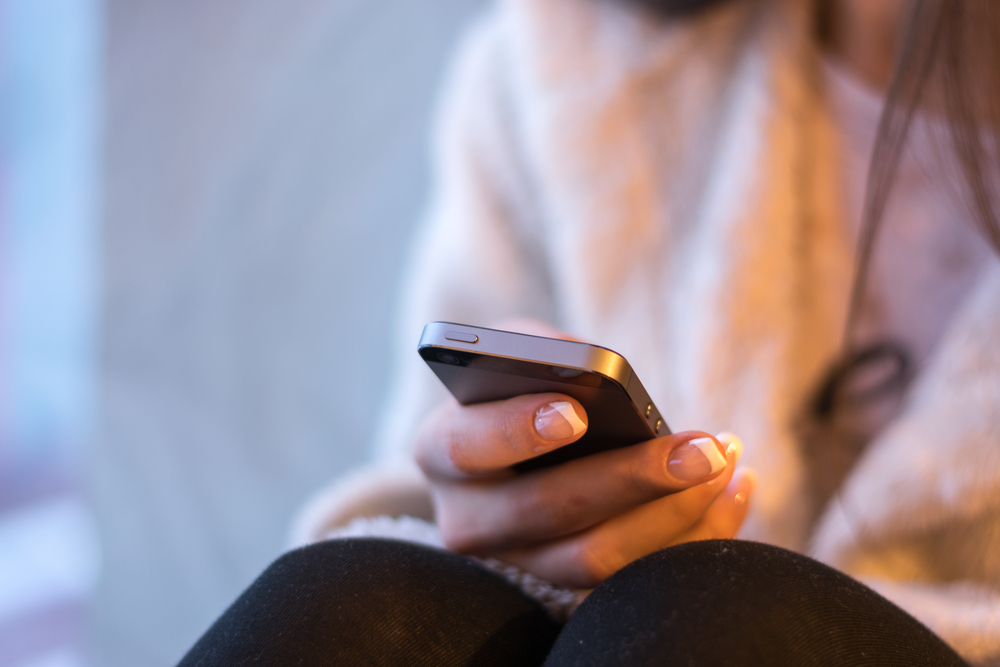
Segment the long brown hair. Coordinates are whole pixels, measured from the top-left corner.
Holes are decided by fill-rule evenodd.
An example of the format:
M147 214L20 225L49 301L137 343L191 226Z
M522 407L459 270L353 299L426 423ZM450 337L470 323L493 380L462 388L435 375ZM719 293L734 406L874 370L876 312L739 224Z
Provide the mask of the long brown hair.
M930 167L940 182L950 187L986 242L1000 255L1000 83L1000 6L992 7L992 0L913 0L903 21L896 60L870 162L853 281L841 355L811 401L811 412L821 419L829 419L841 405L861 405L885 395L897 395L906 388L914 372L906 350L890 341L860 347L855 336L865 296L875 247L898 169L919 110L929 137L935 163ZM897 371L861 394L848 390L851 379L863 366L890 361Z
M914 122L925 124L933 154L931 168L940 182L949 185L986 242L1000 255L1000 28L1000 4L991 0L911 0L898 34L896 59L870 162L853 279L841 353L808 402L797 424L811 467L819 510L836 490L873 433L863 423L851 420L869 405L898 406L915 371L906 347L893 341L857 341L857 331L878 236ZM693 14L721 3L717 0L633 0L672 18ZM820 41L829 25L830 1L815 0ZM852 382L868 368L891 369L889 374L880 373L877 384ZM835 438L837 447L822 447L823 436Z
M903 23L895 67L877 134L869 171L845 341L849 348L850 335L856 323L867 282L873 251L897 172L917 109L925 109L946 122L940 124L949 136L937 138L940 156L939 165L958 164L960 174L941 174L959 193L959 199L987 242L1000 254L1000 61L1000 4L990 0L912 0ZM673 19L699 13L728 0L629 0ZM830 7L817 0L818 10Z
M872 434L863 429L855 433L836 426L838 411L850 421L851 410L887 397L898 407L914 371L906 349L890 340L864 346L855 339L875 248L897 172L913 126L919 117L927 132L935 163L930 168L940 182L951 186L970 219L974 221L986 243L1000 256L1000 43L1000 4L987 0L912 0L902 26L894 69L869 166L850 302L841 355L816 393L800 423L801 435L822 433L825 424L837 440L836 447L823 448L803 442L812 457L812 484L821 491L816 510L821 510L832 492L840 495L840 484ZM851 378L868 364L892 362L897 371L861 393L850 390Z
M896 62L871 160L847 328L847 341L857 319L868 276L872 253L896 175L917 109L926 109L946 122L942 124L949 136L939 143L939 150L958 159L941 159L940 164L958 164L961 174L947 174L986 241L1000 254L1000 35L1000 4L989 0L912 0L902 27ZM702 12L727 0L631 0L673 19Z
M987 242L1000 255L1000 188L997 181L1000 165L1000 6L989 0L914 0L905 19L897 60L878 131L869 170L846 335L847 342L856 323L867 282L873 251L896 174L918 108L945 121L937 124L948 136L938 138L939 168L947 169L946 165L958 165L960 174L941 174L942 180L955 186L962 202Z

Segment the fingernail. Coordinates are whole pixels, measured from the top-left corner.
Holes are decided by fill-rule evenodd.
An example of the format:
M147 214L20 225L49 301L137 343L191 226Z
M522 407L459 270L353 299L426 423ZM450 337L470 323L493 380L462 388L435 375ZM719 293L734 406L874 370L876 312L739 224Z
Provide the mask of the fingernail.
M571 403L564 401L556 401L548 404L538 409L535 415L534 425L536 430L541 437L548 440L560 440L578 435L586 429L586 424L580 419Z
M737 487L738 491L734 497L735 504L740 505L746 503L756 487L757 483L757 476L755 472L751 470L746 470L737 482Z
M675 478L687 480L700 478L714 473L725 467L727 462L713 439L708 437L703 437L691 440L677 447L670 453L668 463L668 470Z
M740 438L731 432L723 432L716 435L716 439L725 446L726 456L733 455L735 460L739 460L743 449L743 444Z

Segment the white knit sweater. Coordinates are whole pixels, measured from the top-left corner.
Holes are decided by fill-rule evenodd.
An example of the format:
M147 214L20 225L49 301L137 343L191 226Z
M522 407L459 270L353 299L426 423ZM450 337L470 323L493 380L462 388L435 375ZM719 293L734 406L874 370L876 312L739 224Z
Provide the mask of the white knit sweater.
M436 193L406 286L397 360L399 374L382 421L378 464L330 487L301 515L296 531L298 542L318 538L358 517L405 514L431 519L426 489L407 454L417 423L446 393L414 352L423 323L439 319L487 325L510 316L531 316L620 352L633 364L672 428L738 432L746 444L742 462L759 472L760 482L741 536L804 551L864 581L919 618L975 664L1000 660L1000 269L992 265L960 309L917 381L904 413L870 445L835 500L812 526L803 460L791 424L838 350L853 267L853 249L844 224L837 147L821 87L808 3L797 0L741 0L683 22L665 22L625 4L603 0L505 0L471 32L456 63L439 120Z

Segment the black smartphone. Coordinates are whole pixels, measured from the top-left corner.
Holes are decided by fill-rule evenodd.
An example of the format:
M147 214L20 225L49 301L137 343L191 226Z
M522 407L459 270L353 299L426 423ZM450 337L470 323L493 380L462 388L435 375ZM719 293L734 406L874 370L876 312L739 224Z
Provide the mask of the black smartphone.
M577 442L516 465L519 470L537 469L613 448L624 447L671 433L660 413L625 358L610 349L589 344L446 322L433 322L425 326L418 347L418 353L462 405L508 399L519 395L550 392L566 394L578 400L587 412L589 424L586 433Z

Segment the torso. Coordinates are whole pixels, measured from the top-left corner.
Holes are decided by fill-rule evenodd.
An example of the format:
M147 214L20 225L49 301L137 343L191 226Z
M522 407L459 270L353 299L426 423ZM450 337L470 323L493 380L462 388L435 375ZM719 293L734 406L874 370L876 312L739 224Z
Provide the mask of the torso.
M953 172L938 147L947 145L943 126L917 116L896 177L871 259L870 272L856 322L850 335L852 349L874 351L870 362L854 367L842 400L827 415L804 414L801 429L815 512L820 512L841 484L866 446L901 412L909 380L927 363L958 307L977 280L990 257L989 249L957 202L957 191L942 176ZM827 57L822 66L824 88L839 150L843 221L848 236L856 246L861 229L869 168L884 99L837 62ZM861 392L878 386L887 390L860 397ZM905 358L907 366L897 366Z

